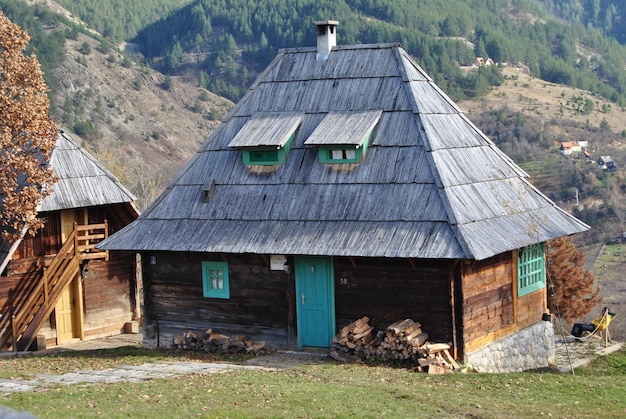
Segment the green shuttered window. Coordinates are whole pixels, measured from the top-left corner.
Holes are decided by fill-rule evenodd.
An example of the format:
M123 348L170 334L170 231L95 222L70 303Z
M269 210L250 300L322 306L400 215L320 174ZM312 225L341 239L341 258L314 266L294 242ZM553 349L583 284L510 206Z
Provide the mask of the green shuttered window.
M541 289L545 287L546 278L544 244L544 243L529 246L519 251L518 266L518 296L522 296Z
M221 298L226 299L230 298L229 285L228 264L225 262L212 262L206 261L202 263L203 296L209 298Z
M319 156L319 161L323 164L342 163L340 164L351 163L360 163L363 157L363 148L357 148L353 146L351 147L340 148L334 147L320 147Z
M243 150L243 161L245 165L275 165L284 164L286 160L286 156L288 151L288 147L286 148L276 149L262 148L246 150Z

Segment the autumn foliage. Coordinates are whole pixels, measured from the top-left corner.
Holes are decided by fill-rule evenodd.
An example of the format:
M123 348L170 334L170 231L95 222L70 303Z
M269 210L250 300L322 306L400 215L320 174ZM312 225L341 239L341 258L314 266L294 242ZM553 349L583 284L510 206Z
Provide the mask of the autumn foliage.
M11 242L18 238L26 227L32 233L43 224L37 216L36 208L42 197L49 193L55 177L48 164L57 134L56 125L48 114L50 104L47 96L48 88L45 84L40 66L35 56L25 56L24 51L30 38L26 32L11 22L0 10L0 141L2 148L0 155L0 227L4 242Z
M583 317L589 313L602 299L600 295L600 287L596 285L595 278L592 273L584 269L584 251L577 249L569 237L561 237L548 242L547 255L548 306L551 312L558 315L563 319L570 322Z

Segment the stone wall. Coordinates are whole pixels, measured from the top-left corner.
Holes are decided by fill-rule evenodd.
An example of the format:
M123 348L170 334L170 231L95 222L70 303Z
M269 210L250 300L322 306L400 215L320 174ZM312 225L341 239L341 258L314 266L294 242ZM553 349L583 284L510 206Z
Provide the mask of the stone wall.
M471 367L480 372L488 372L497 373L516 372L547 367L555 364L555 348L554 331L552 323L547 321L543 321L534 324L487 346L466 355L465 360L466 365Z

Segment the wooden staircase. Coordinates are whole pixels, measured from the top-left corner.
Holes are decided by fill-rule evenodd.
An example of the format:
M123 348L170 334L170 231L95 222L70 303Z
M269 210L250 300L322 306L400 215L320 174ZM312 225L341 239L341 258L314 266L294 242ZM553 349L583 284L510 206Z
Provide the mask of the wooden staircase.
M106 221L102 224L82 225L74 224L74 229L50 264L40 273L41 277L36 286L32 287L27 294L19 297L19 306L14 306L11 318L10 336L13 350L25 351L31 346L44 322L50 315L54 309L63 291L80 272L83 260L98 259L108 260L108 252L96 249L96 244L108 236L108 225ZM0 347L8 340L9 336L0 336Z

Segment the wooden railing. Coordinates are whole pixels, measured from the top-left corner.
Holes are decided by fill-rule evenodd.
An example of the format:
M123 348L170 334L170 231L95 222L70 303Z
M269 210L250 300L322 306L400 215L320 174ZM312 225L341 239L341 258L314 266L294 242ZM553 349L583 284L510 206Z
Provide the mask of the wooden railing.
M47 267L43 269L40 282L32 289L19 307L14 307L11 318L12 344L14 350L27 350L35 339L38 332L46 318L51 314L64 290L80 272L80 266L83 260L100 259L108 260L108 251L100 251L95 247L97 243L108 237L108 225L106 221L102 224L82 225L74 224L74 229L63 245L61 249Z

